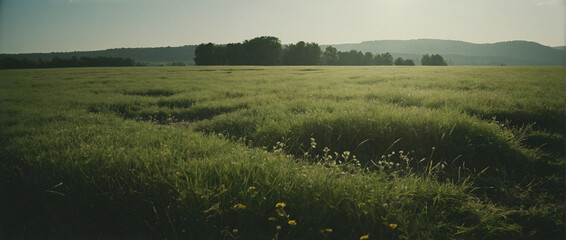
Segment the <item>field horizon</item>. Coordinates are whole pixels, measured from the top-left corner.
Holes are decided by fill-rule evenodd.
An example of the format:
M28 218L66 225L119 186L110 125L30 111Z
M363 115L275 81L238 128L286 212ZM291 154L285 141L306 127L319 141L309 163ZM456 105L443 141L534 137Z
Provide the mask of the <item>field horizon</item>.
M323 51L329 46L335 47L340 51L348 51L353 50L375 54L391 53L394 58L412 59L418 66L420 57L425 54L440 54L449 61L449 65L470 66L498 66L502 64L526 66L549 65L564 66L564 59L565 49L559 47L547 46L536 42L521 40L512 40L490 43L475 43L457 40L441 39L409 39L405 40L374 40L357 43L321 43L320 46ZM52 59L56 57L64 59L70 59L74 56L79 57L113 57L130 58L149 65L168 65L181 62L188 65L194 65L194 51L198 44L179 46L114 48L102 50L41 53L0 53L0 58L11 57L36 61L40 59ZM287 46L295 43L289 42L282 45ZM219 42L221 46L227 42Z
M564 67L542 66L531 67L319 66L193 66L187 67L72 68L54 69L0 70L0 173L2 182L0 238L46 238L257 239L560 239L565 236L564 226L565 122Z

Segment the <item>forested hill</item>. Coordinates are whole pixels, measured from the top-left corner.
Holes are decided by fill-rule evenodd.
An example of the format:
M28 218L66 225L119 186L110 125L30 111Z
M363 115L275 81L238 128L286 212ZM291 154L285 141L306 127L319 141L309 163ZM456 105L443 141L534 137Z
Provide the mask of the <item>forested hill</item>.
M57 53L42 53L20 54L0 54L0 58L7 57L13 57L21 59L38 60L38 59L49 60L56 57L64 59L68 59L74 56L79 57L97 57L101 56L106 57L111 57L128 58L133 59L138 62L150 65L169 65L181 62L190 65L194 65L194 50L196 46L192 45L186 45L188 46L172 47L142 48L122 48L94 51L59 52Z
M370 41L353 44L343 44L331 45L341 51L346 51L352 49L364 52L388 52L395 56L416 60L425 53L434 53L441 54L444 58L448 60L449 65L498 65L502 64L509 65L564 65L565 49L555 48L542 45L535 42L519 41L500 42L491 44L477 44L460 41L446 40L422 39L416 40L388 40ZM327 46L320 46L324 48Z
M376 54L389 52L396 58L412 59L419 65L421 56L425 53L442 55L450 65L565 65L565 49L548 47L534 42L520 41L513 41L488 44L477 44L460 41L446 40L420 39L418 40L388 40L370 41L353 44L339 44L331 45L341 51L354 50ZM12 54L0 54L0 58L5 57L13 57L34 60L42 59L49 60L55 57L66 59L73 56L80 57L111 57L130 58L142 63L153 65L168 65L180 62L190 65L194 65L194 51L197 45L189 45L178 47L138 48L124 48L95 51L89 51L54 53ZM322 52L329 45L321 45Z

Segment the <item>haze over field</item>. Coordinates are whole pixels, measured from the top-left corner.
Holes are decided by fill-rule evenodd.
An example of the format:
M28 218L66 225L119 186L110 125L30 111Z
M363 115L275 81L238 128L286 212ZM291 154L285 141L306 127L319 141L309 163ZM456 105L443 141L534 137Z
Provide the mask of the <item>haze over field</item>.
M131 0L1 0L0 5L0 53L18 53L80 51L127 47L146 47L191 45L206 42L222 43L237 42L259 36L277 36L285 43L294 43L301 40L323 44L355 43L372 40L397 39L403 40L424 38L460 40L475 43L490 43L513 40L533 41L549 46L565 46L564 23L564 1L558 0L466 0L462 1L436 0L425 1L393 0L318 0L308 1L242 0L238 1L220 0L167 0L163 1Z

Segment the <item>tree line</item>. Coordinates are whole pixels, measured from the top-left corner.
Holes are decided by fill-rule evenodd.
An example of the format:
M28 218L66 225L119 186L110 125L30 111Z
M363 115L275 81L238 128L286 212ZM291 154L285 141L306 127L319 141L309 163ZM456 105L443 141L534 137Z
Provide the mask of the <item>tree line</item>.
M135 60L129 58L111 57L103 57L101 56L92 58L90 57L78 57L74 56L71 58L67 59L55 57L50 60L44 60L40 59L36 60L24 59L20 59L12 57L5 57L0 59L0 69L17 69L40 68L53 68L76 67L113 67L134 66L138 65Z
M199 45L195 48L194 59L196 65L395 65L414 66L415 62L411 59L404 59L399 57L395 59L390 53L374 54L370 52L363 53L360 51L352 50L345 52L339 51L335 48L329 45L323 52L317 43L308 43L303 41L283 47L279 39L275 37L268 36L264 36L238 43L221 44L205 43ZM432 55L426 54L421 58L421 65L447 65L442 56L435 54Z

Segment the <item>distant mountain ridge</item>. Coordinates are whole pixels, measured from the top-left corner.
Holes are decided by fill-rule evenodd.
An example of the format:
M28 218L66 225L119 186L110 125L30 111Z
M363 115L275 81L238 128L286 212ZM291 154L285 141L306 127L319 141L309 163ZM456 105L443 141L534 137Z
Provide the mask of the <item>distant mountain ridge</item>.
M440 54L447 60L449 65L560 65L564 66L566 50L564 47L553 47L545 46L535 42L523 41L512 41L487 44L478 44L461 41L428 39L418 39L414 40L386 40L368 41L351 44L336 44L330 45L341 51L348 51L353 50L374 53L372 54L389 52L396 58L412 59L419 65L422 54ZM54 53L8 54L0 54L0 58L9 56L34 60L41 59L47 60L56 57L62 58L81 57L95 57L99 56L110 57L132 58L139 62L155 65L183 62L189 65L194 65L194 51L197 45L187 45L178 47L134 48L121 48L96 51L85 51ZM329 45L320 45L322 52Z
M440 54L446 59L448 59L450 65L498 65L502 64L511 65L564 65L565 61L565 50L542 45L536 42L520 41L512 41L487 44L476 44L467 42L450 40L422 39L415 40L384 40L370 41L354 44L343 44L331 45L341 51L348 51L352 49L364 52L380 53L387 52L391 53L395 57L400 57L418 60L424 54Z
M51 59L55 57L67 59L74 56L79 57L99 57L97 56L111 57L130 58L140 62L152 65L169 64L178 62L182 62L186 64L193 65L194 51L196 47L195 45L185 45L187 46L173 47L163 47L141 48L121 48L93 51L60 52L46 53L7 54L0 54L0 58L7 57L23 58L33 60L43 59L44 60Z

